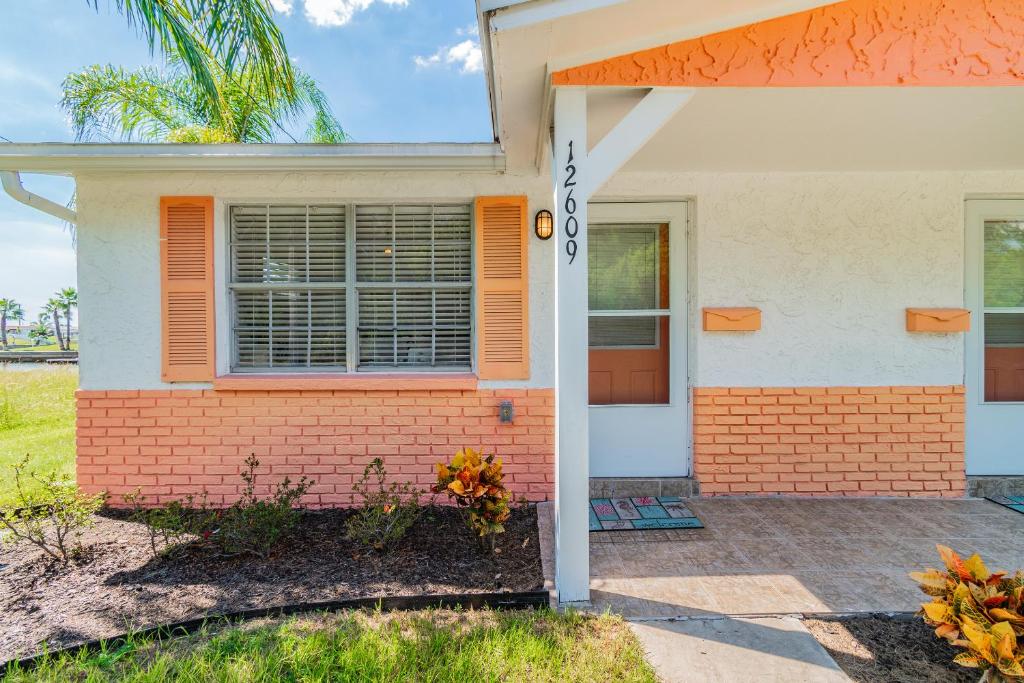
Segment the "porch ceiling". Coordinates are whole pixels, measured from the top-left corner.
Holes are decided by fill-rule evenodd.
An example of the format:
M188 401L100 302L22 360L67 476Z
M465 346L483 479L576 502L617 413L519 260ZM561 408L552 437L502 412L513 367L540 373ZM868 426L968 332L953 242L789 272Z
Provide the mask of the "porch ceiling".
M940 88L847 88L699 88L691 102L657 133L655 137L624 166L622 172L754 171L985 170L1024 169L1024 140L1012 133L1024 118L1024 88L1004 87ZM602 137L647 91L608 89L591 93L588 103L591 146Z
M520 3L485 14L485 22L482 26L489 36L489 45L485 44L491 67L488 75L494 107L495 131L508 155L510 168L532 167L539 162L537 156L542 127L549 121L549 73L557 70L731 28L828 4L835 0L625 0L546 0ZM491 4L484 2L480 6L485 9Z

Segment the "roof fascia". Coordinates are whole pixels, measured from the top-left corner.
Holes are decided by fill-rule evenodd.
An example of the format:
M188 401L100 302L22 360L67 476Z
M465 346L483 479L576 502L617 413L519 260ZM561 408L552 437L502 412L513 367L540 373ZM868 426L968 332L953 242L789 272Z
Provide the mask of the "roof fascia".
M390 171L416 170L498 172L505 171L505 157L499 146L492 143L353 144L335 145L272 144L258 145L234 144L212 145L31 143L0 145L0 170L49 173L72 173L80 171L166 171L170 170L209 171L299 171L303 170Z

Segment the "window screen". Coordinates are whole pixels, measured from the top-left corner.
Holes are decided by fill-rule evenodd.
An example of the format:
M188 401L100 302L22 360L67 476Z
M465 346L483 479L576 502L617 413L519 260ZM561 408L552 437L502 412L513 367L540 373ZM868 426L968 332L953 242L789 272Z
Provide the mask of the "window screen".
M373 370L378 369L467 369L471 366L472 288L471 215L470 205L428 205L238 206L231 208L230 231L233 368L238 370L299 369Z

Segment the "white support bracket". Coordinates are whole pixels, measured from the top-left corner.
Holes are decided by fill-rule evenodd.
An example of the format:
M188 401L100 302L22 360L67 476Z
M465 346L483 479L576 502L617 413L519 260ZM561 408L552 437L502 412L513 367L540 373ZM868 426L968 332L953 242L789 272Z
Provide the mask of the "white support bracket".
M554 113L554 137L552 155L558 253L556 260L556 494L555 498L556 588L560 604L589 601L589 490L588 245L588 200L693 97L693 89L653 89L589 152L588 148L587 88L568 87L555 90Z
M590 196L603 186L623 165L648 143L653 136L680 110L690 101L695 93L695 89L657 88L650 91L590 152L588 157Z

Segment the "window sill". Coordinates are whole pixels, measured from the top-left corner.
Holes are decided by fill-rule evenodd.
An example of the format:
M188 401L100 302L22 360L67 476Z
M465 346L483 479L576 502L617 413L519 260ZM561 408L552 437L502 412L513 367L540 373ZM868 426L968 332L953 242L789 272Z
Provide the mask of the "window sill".
M453 390L476 390L478 383L477 375L470 373L410 373L366 374L326 374L233 374L216 377L213 383L214 390L237 391L286 391L317 390L346 391Z

